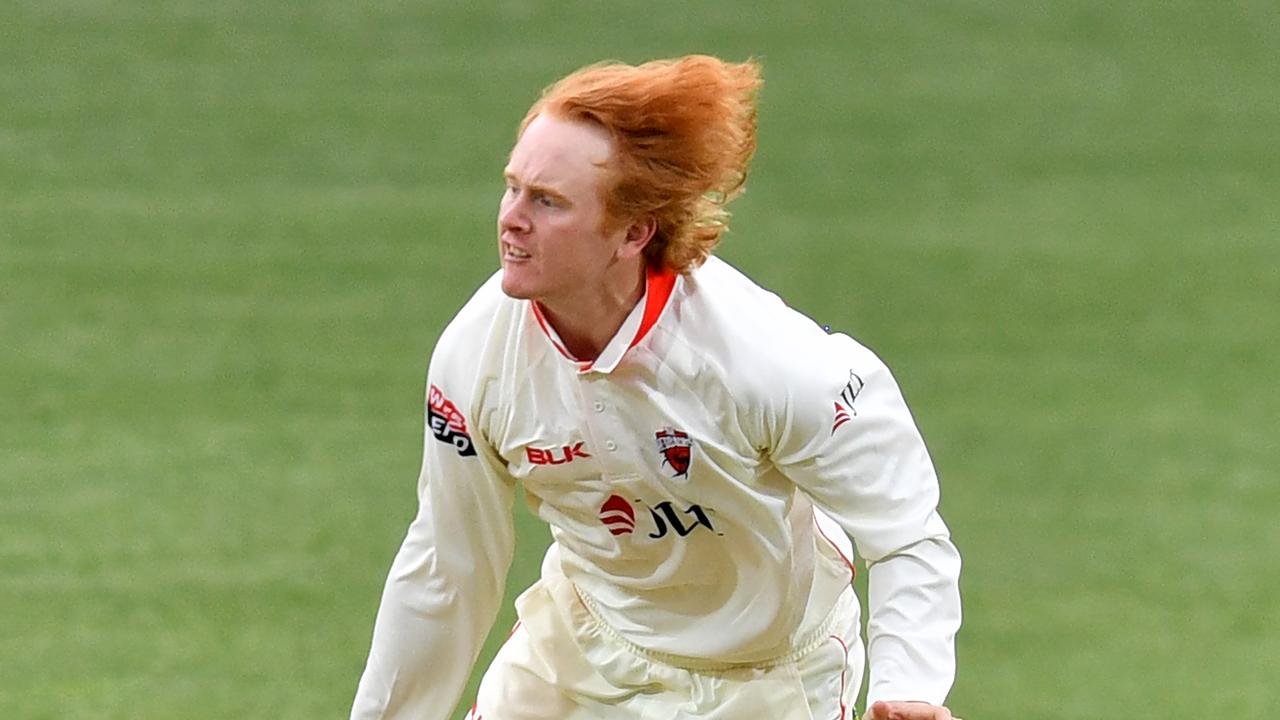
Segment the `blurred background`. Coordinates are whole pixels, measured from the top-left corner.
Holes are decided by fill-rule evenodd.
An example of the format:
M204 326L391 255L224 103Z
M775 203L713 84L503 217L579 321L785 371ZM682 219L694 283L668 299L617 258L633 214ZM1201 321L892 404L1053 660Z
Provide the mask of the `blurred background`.
M764 62L760 151L721 254L816 320L862 339L894 367L943 478L943 511L965 556L966 617L952 707L968 718L1263 716L1280 704L1280 482L1280 7L1271 1L1207 0L736 3L452 2L6 0L0 7L0 718L345 718L365 659L382 581L415 508L426 363L443 325L496 266L494 227L502 167L518 121L542 87L583 64L609 58L633 62L694 52ZM523 511L512 595L532 581L548 534ZM507 601L481 668L513 619Z

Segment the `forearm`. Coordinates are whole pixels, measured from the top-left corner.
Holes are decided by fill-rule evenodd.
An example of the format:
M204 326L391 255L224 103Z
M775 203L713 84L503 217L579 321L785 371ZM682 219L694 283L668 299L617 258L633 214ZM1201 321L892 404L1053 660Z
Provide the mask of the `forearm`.
M457 703L500 603L501 588L479 587L474 575L447 573L429 550L421 550L407 543L398 554L387 581L375 625L370 653L352 708L351 720L445 719Z
M961 561L956 548L946 536L921 540L870 565L868 580L868 648L870 672L867 706L879 700L917 700L942 705L955 677L955 636L962 620L958 583Z

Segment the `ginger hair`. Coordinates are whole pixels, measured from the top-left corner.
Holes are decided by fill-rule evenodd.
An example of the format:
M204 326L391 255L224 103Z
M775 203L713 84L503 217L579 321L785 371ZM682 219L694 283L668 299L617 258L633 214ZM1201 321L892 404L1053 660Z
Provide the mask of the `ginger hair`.
M617 228L650 214L655 220L656 231L643 252L650 267L686 273L704 262L729 226L728 203L742 193L756 142L757 116L756 95L762 83L757 62L729 63L709 56L691 55L676 59L652 61L636 66L613 62L591 65L574 72L544 90L520 125L520 135L538 114L546 112L563 119L592 123L605 129L613 139L612 186L605 191L606 227Z

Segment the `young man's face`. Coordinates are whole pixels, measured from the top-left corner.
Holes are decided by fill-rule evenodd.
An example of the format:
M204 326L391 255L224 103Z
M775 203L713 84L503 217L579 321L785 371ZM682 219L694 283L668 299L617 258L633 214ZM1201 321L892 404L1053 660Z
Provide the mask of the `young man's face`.
M589 124L565 120L543 113L529 124L515 146L504 173L506 184L497 221L502 270L502 289L511 297L536 300L548 305L590 297L591 288L600 288L619 259L627 230L605 231L604 191L609 178L607 167L613 144L605 131Z

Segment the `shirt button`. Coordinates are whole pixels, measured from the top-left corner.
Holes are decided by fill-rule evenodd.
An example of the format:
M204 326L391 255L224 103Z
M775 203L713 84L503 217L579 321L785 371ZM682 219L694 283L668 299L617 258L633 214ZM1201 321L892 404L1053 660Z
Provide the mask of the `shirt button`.
M599 413L604 411L604 405L601 401L596 401L593 406L595 411Z
M616 451L617 445L614 441L610 440L605 443L606 448L610 451Z

